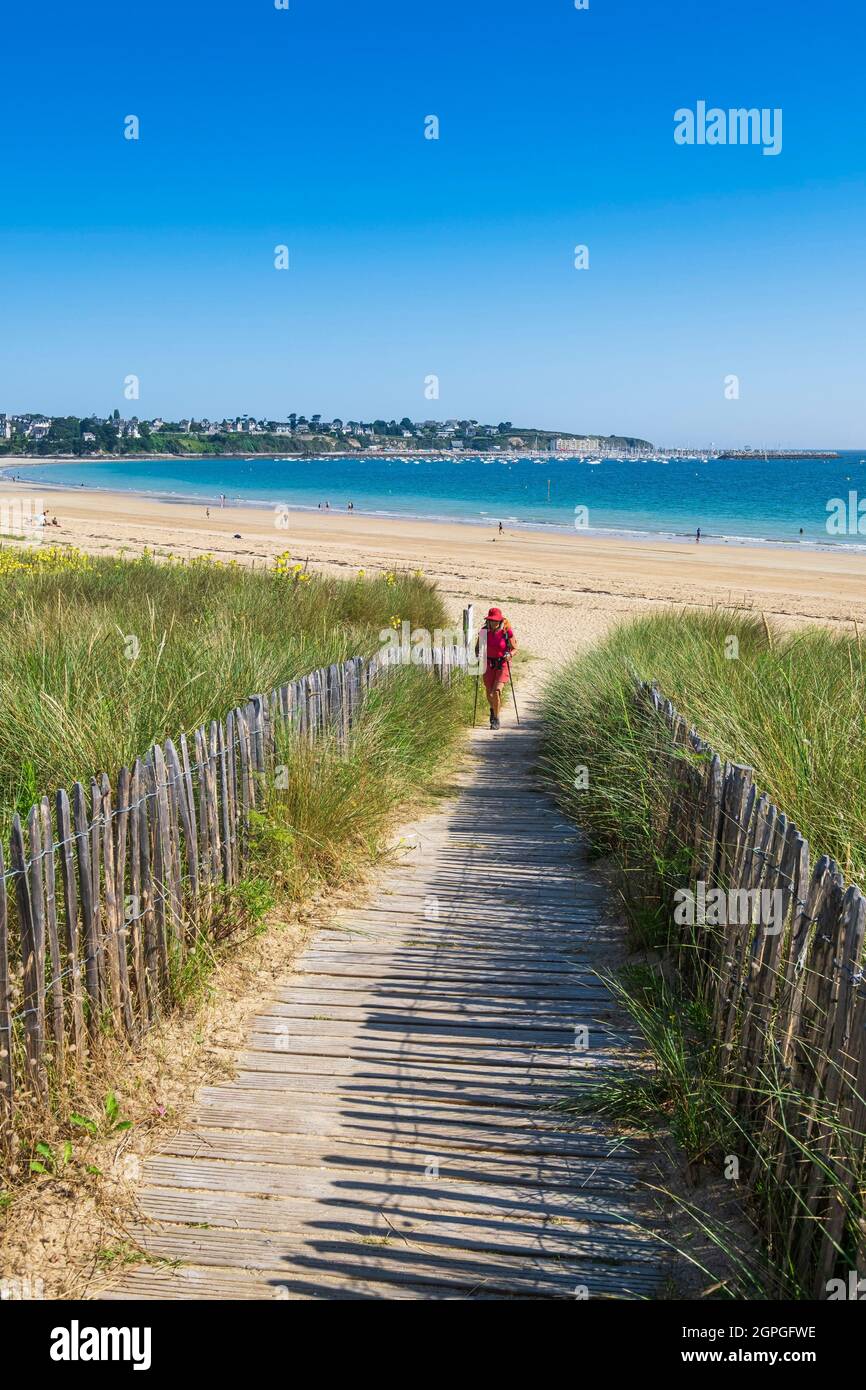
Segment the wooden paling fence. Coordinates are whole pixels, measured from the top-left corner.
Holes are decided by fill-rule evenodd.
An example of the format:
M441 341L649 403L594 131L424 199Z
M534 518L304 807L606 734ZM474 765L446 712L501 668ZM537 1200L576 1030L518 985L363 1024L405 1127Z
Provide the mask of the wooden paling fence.
M369 660L359 657L318 670L251 700L175 743L170 738L118 773L113 787L105 773L36 803L23 821L15 815L6 856L0 843L0 1146L12 1139L15 1107L24 1101L50 1102L51 1081L66 1066L85 1057L103 1030L135 1042L170 1002L173 971L215 919L224 891L241 880L248 860L250 816L274 779L277 751L285 746L280 733L309 742L328 732L344 744L370 687L406 658L398 649L384 648ZM461 645L422 650L420 663L446 684L468 659Z
M866 900L825 854L811 864L809 845L792 822L755 785L751 768L723 762L654 686L640 681L635 692L640 706L660 719L665 736L658 749L669 791L665 826L659 827L664 854L685 886L750 892L750 910L725 926L700 924L674 927L677 966L688 987L711 1006L727 1102L752 1140L747 1181L773 1213L770 1243L782 1263L816 1299L825 1298L836 1267L866 1272L866 1231L863 1202L866 1143L866 989L863 970ZM762 913L760 893L776 895L763 901L771 913Z

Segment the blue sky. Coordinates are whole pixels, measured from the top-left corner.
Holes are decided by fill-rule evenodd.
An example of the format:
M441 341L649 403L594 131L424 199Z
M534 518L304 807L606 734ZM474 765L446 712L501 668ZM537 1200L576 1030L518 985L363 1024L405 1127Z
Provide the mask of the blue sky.
M595 0L582 12L569 0L363 0L291 0L288 12L262 0L71 6L51 0L6 16L0 118L0 409L57 413L222 414L456 417L645 436L657 442L863 446L866 321L866 107L861 90L866 17L856 0L821 6L802 0L730 0L714 7L689 0ZM697 104L783 109L783 150L776 158L754 147L680 147L673 142L674 111ZM574 270L574 245L589 245L590 270ZM290 247L290 270L274 270L274 245ZM123 399L127 374L141 378L139 402ZM140 140L122 138L126 115L140 117ZM440 118L440 140L424 140L424 116ZM440 377L440 400L424 399L427 375ZM725 399L727 375L739 376L739 400Z

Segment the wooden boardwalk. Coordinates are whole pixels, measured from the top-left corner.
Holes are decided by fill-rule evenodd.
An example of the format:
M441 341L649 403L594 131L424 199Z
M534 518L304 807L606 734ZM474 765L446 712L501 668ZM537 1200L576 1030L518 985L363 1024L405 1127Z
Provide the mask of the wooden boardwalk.
M616 1005L592 972L607 955L613 931L605 893L581 858L576 833L533 781L535 730L529 718L522 727L475 734L457 801L420 824L418 848L383 878L375 900L320 930L283 986L252 1021L235 1080L200 1091L190 1124L146 1165L141 1207L147 1224L133 1234L153 1259L102 1296L112 1298L438 1299L652 1297L664 1276L663 1248L648 1232L655 1215L646 1187L649 1155L591 1119L568 1129L555 1107L588 1074L627 1064L633 1045ZM589 1050L575 1048L575 1028L589 1028Z

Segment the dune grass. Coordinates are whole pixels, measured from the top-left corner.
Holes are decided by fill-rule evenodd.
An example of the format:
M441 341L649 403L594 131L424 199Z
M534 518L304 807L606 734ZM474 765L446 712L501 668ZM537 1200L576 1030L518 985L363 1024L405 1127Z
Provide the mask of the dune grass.
M118 1181L118 1154L129 1152L137 1165L176 1130L198 1084L215 1082L213 1058L230 1037L240 1047L247 1028L232 999L239 994L249 1008L261 1009L262 980L274 979L291 967L295 951L337 905L353 901L368 872L388 856L400 818L445 793L463 729L471 718L472 681L458 676L445 688L427 670L397 668L370 691L344 749L332 735L309 743L277 744L289 776L279 790L265 788L251 826L251 854L244 878L217 906L217 920L194 938L172 987L175 1007L133 1053L114 1033L106 1033L91 1056L56 1078L52 1107L20 1105L16 1118L16 1147L0 1153L0 1256L14 1273L24 1270L44 1279L48 1297L77 1296L89 1289L95 1261L136 1262L147 1255L127 1234L139 1215L135 1199L135 1171ZM107 1107L117 1105L127 1132L121 1136L103 1117ZM70 1211L91 1213L89 1222L68 1219ZM53 1231L51 1244L39 1238L47 1228Z
M379 858L387 833L402 809L415 808L437 793L441 772L450 766L460 731L471 719L472 680L456 676L449 688L419 668L396 668L381 685L371 689L345 752L332 736L286 754L287 785L270 791L263 812L255 817L253 860L282 899L299 902L317 889L337 889L358 876Z
M756 783L794 820L814 850L834 857L848 880L863 886L866 881L866 723L866 663L858 635L839 636L819 627L783 635L759 618L719 613L670 613L629 622L616 629L607 640L557 673L546 694L546 764L562 799L588 830L599 851L625 850L630 860L652 858L653 848L647 843L654 790L648 756L654 732L634 716L632 676L658 681L663 692L723 758L753 766ZM576 766L588 769L589 788L573 788Z
M252 571L204 560L188 564L89 558L72 551L0 552L0 590L5 602L6 636L0 647L0 691L5 713L0 729L0 823L47 790L104 769L111 774L169 734L174 738L259 693L326 663L378 650L381 632L408 618L413 628L448 628L440 595L420 574L337 580L306 576L283 557L271 571ZM329 734L310 744L278 729L278 761L288 774L277 790L265 786L251 828L251 857L241 882L213 895L209 921L189 937L183 960L171 961L164 1019L194 1017L213 1004L214 980L231 981L233 968L242 975L259 939L281 937L286 925L326 913L334 895L354 889L382 857L401 815L428 803L450 769L471 712L472 681L457 674L446 688L427 669L397 667L371 689L344 746ZM100 1182L99 1134L82 1133L75 1115L98 1115L105 1096L136 1097L136 1055L117 1034L108 1015L97 1040L74 1064L50 1068L49 1100L17 1096L14 1146L0 1149L0 1208L38 1184L63 1183L77 1194ZM129 1123L153 1127L153 1115L132 1106ZM17 980L18 936L13 932L11 950ZM18 984L12 1008L21 1005Z
M739 1155L747 1182L742 1194L764 1243L762 1286L747 1297L815 1297L813 1279L797 1253L804 1222L824 1230L798 1187L780 1176L779 1155L796 1139L804 1171L819 1170L834 1200L846 1211L846 1235L837 1249L843 1270L854 1262L853 1233L863 1228L863 1190L848 1177L860 1170L864 1138L844 1127L830 1105L822 1108L822 1124L833 1131L834 1164L829 1165L814 1118L816 1100L796 1092L789 1079L766 1068L760 1077L737 1077L712 1026L704 994L685 988L666 949L671 942L671 892L680 882L681 867L662 834L671 784L659 744L668 745L668 734L633 699L634 678L652 680L723 759L753 766L757 786L794 820L811 845L813 864L821 852L834 857L847 879L862 886L866 872L866 792L860 772L866 752L866 675L858 632L844 637L818 628L785 635L763 620L723 613L674 613L627 622L598 646L556 674L545 693L545 769L563 806L584 826L597 853L611 858L629 915L632 946L650 950L646 965L626 968L611 985L643 1035L652 1070L616 1079L602 1094L575 1093L574 1110L596 1109L612 1120L674 1135L691 1170L722 1171L731 1155ZM733 1098L741 1087L752 1093L752 1120L744 1122Z
M157 562L151 557L94 559L73 550L45 547L29 551L0 548L0 596L5 620L0 652L0 829L6 827L14 809L24 813L38 796L105 770L110 775L158 742L222 716L241 701L324 664L376 650L380 631L403 617L427 629L447 626L439 594L419 573L344 580L310 576L284 556L269 570L253 570L204 558L187 562Z

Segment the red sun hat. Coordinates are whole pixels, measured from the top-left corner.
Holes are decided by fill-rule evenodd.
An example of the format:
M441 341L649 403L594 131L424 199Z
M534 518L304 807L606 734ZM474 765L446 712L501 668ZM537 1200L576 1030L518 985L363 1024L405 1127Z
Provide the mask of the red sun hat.
M502 612L499 608L494 606L495 607L491 607L487 615L488 620L502 621L504 616Z

